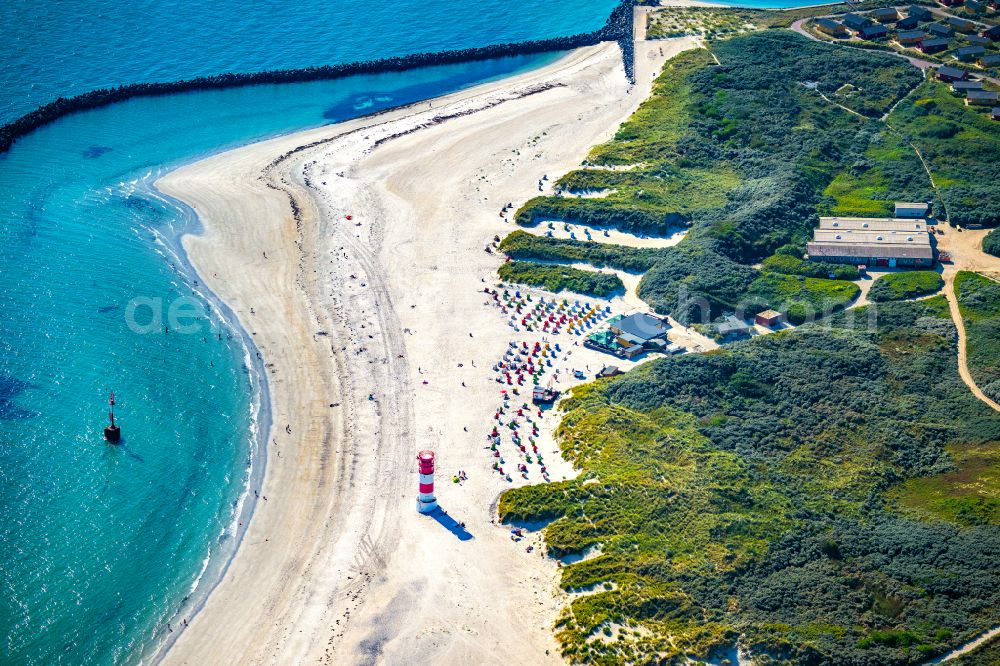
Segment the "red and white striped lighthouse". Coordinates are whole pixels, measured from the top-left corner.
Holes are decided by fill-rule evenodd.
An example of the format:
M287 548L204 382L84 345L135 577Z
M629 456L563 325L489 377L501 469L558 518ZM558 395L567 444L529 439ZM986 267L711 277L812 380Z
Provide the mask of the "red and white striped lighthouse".
M433 482L434 468L434 452L429 450L419 451L417 456L419 477L419 493L417 499L417 508L418 512L426 514L434 511L437 507L437 503L434 494Z

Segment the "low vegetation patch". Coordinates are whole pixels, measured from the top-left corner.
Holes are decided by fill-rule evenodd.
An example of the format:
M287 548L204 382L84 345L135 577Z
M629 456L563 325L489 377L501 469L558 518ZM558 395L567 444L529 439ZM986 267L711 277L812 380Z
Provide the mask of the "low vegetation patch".
M956 276L955 289L967 336L966 350L968 366L974 380L981 390L994 400L1000 401L1000 283L977 273L962 271Z
M923 296L935 293L943 287L943 279L936 271L907 271L905 272L891 273L880 277L874 282L869 293L869 299L874 302L897 301Z
M819 207L822 214L839 216L892 217L895 201L935 201L936 195L929 178L915 150L901 134L886 126L873 126L869 130L858 135L858 140L864 147L856 159L835 177L825 189ZM939 213L944 214L940 202L934 202L934 209Z
M914 478L907 481L891 494L905 510L920 518L943 520L966 526L983 525L1000 525L1000 442L991 442L985 445L955 444L948 448L956 469L938 475Z
M502 518L513 521L552 520L543 532L551 554L579 553L599 544L601 555L562 567L563 588L590 591L573 597L556 627L564 657L573 663L643 663L653 653L664 663L679 663L733 644L738 635L756 659L769 664L919 664L1000 621L1000 572L994 564L1000 533L990 510L979 510L977 520L956 521L936 519L937 505L918 511L902 498L916 479L942 479L969 464L960 452L991 451L1000 437L1000 418L974 398L958 377L954 333L944 298L881 305L874 326L865 312L847 311L824 323L731 345L720 351L654 360L620 377L579 387L562 403L566 413L558 432L563 453L582 471L575 480L508 490L498 504ZM607 621L629 629L608 640L594 640ZM977 464L975 478L995 489L996 478L983 471L993 462Z
M757 301L748 311L748 315L770 308L785 313L789 321L794 324L801 324L808 321L814 321L844 308L856 299L860 293L860 288L854 283L836 280L765 272L749 285L747 302Z
M518 261L504 263L499 270L499 278L506 282L516 283L543 288L549 291L558 293L565 290L584 295L607 297L624 290L623 284L617 275L573 268L565 266Z
M784 254L776 254L762 261L762 268L767 271L789 275L798 275L817 278L824 278L842 280L857 280L860 276L856 266L844 264L837 264L819 261L807 261L792 255Z

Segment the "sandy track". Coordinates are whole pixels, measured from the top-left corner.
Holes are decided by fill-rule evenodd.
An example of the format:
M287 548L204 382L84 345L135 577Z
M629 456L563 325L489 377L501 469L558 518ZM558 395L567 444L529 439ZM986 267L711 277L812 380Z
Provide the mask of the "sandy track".
M960 231L947 225L939 225L944 234L938 240L939 248L949 252L952 257L952 263L944 265L942 276L944 283L943 292L948 302L952 318L957 330L958 367L961 378L975 396L996 411L1000 412L1000 404L988 397L977 385L968 367L967 360L967 339L964 321L961 315L955 290L955 278L958 272L964 270L996 275L1000 268L1000 259L986 253L982 249L982 242L988 230L970 231Z
M256 341L268 367L275 426L261 501L227 575L164 658L170 663L439 662L537 662L558 657L550 626L561 603L554 564L511 543L505 529L492 524L492 503L507 484L491 473L478 434L489 420L496 386L488 381L488 369L510 338L497 313L483 303L482 280L493 279L500 258L481 249L492 237L513 227L497 214L503 202L529 199L541 174L558 175L576 166L593 144L608 138L648 92L651 78L664 59L694 44L690 39L638 45L638 86L628 89L615 44L580 49L545 68L401 110L247 146L180 169L158 182L160 189L193 205L205 225L205 235L185 238L184 244L205 282L229 304ZM439 452L438 494L443 506L466 524L472 539L461 540L441 523L414 513L415 451L426 446ZM448 481L455 470L465 469L471 480L460 487Z

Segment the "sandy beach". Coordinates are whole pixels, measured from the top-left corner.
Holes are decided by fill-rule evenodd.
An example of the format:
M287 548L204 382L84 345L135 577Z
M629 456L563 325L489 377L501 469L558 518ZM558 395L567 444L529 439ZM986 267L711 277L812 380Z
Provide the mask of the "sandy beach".
M575 51L542 68L406 108L247 146L183 167L158 181L158 189L191 205L202 219L204 234L184 238L184 247L205 283L231 307L256 343L268 371L274 422L261 500L226 575L165 656L165 663L536 663L561 661L551 627L565 599L557 587L558 562L525 549L537 536L514 544L509 528L495 524L495 502L504 488L542 480L535 470L507 481L492 469L483 434L493 425L499 390L491 367L520 334L482 291L494 284L502 257L483 248L516 227L498 212L508 201L516 206L538 193L542 176L552 180L579 164L591 146L607 139L648 94L652 80L666 59L696 44L691 38L637 43L637 85L626 82L617 44L604 44ZM438 452L437 496L448 517L416 514L416 451L429 448ZM553 481L571 476L551 436L557 417L547 414L540 422L539 444ZM570 367L595 372L608 358L579 346L561 358L560 389L571 385ZM622 310L631 306L622 295L606 305ZM469 477L461 485L450 480L460 469Z

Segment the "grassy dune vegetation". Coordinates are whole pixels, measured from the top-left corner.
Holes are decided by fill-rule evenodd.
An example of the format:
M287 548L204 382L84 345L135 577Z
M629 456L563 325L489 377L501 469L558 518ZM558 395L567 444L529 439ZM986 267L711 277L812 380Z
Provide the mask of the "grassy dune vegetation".
M563 453L582 472L574 480L510 490L500 498L499 512L508 521L548 521L544 536L551 555L587 555L562 567L561 584L573 594L556 627L564 655L571 663L686 663L689 657L707 657L740 641L759 665L918 665L1000 622L1000 417L972 396L958 375L955 331L943 296L842 311L818 322L707 352L654 360L623 375L576 388L562 404L566 413L558 432ZM524 225L549 216L559 207L575 220L656 232L683 220L690 231L676 247L652 250L513 234L501 245L515 259L587 263L645 273L638 293L657 310L692 323L706 303L712 316L728 309L777 307L801 322L820 304L837 310L857 297L856 270L800 260L819 211L882 215L894 199L931 200L935 194L910 142L927 155L950 215L964 221L987 221L1000 197L985 201L997 180L990 128L907 63L883 54L814 43L784 31L763 29L711 44L720 66L707 51L689 51L668 63L650 98L609 143L594 148L585 167L558 181L564 190L615 190L607 199L534 199L518 213ZM964 272L956 285L969 337L969 360L983 389L1000 395L1000 284ZM887 279L874 293L897 299L939 287L937 274ZM819 93L860 113L860 117L824 100Z
M995 564L1000 532L995 504L978 509L983 492L974 485L953 484L949 475L995 475L998 443L1000 418L970 395L957 373L954 330L943 298L880 305L875 327L864 311L842 313L827 322L732 345L716 352L655 360L622 376L577 388L567 400L560 432L564 454L582 470L575 480L511 490L501 497L500 512L506 520L551 520L544 532L552 554L580 553L599 545L598 554L563 567L562 586L577 591L556 628L565 655L572 663L645 663L655 653L659 663L681 663L686 654L703 656L740 638L761 664L916 664L1000 621L1000 573ZM917 482L949 489L942 499ZM960 507L972 505L973 517Z
M1000 198L997 187L1000 182L1000 123L990 120L988 113L965 105L963 100L952 94L947 85L936 81L927 81L893 111L888 122L914 143L920 149L932 172L949 220L956 224L980 223L990 226L1000 224Z
M877 118L922 81L917 69L884 54L849 50L813 42L786 31L763 31L738 36L711 46L721 65L705 50L689 51L668 62L654 88L653 94L607 143L594 148L585 166L631 167L617 170L586 168L572 172L558 182L565 189L606 189L616 191L607 199L544 197L529 200L516 216L522 225L563 215L575 221L652 232L667 230L682 220L691 227L686 238L674 247L647 253L631 269L647 270L638 294L660 312L690 324L740 307L748 294L766 307L793 308L797 302L821 302L844 287L805 280L789 281L774 274L824 279L833 271L838 278L851 277L835 269L818 275L799 261L825 190L838 175L858 162L881 131L881 122L857 117L822 99L819 94L833 95L850 83L852 106L867 117ZM589 252L585 243L568 244L550 239L517 240L516 251L562 261ZM605 249L594 252L623 266L628 250ZM764 273L752 266L765 260ZM912 199L923 191L906 191ZM767 259L776 253L790 258Z
M960 310L965 324L967 339L966 351L969 368L973 378L982 391L995 400L1000 401L1000 283L979 274L963 271L956 276L955 288Z
M966 106L963 99L953 94L946 84L929 79L897 106L887 118L886 126L871 136L868 147L860 158L831 182L824 192L821 211L841 215L887 215L895 200L935 201L934 214L960 225L974 223L992 226L1000 223L1000 201L996 187L1000 180L1000 127L981 109ZM915 156L913 147L920 150L934 176L938 192L934 193L921 162Z
M797 324L813 321L845 307L858 297L860 289L856 284L844 281L765 272L756 279L749 287L746 302L752 302L755 298L760 302L760 308L750 307L748 312L754 314L774 304L780 304L790 323Z
M891 273L878 278L872 286L869 295L869 299L874 302L897 301L932 294L940 290L943 286L943 279L936 271L908 271L907 272Z
M557 293L565 290L584 295L607 297L624 290L624 286L618 275L578 269L566 266L519 261L513 261L500 266L499 276L502 281L539 287Z
M894 201L935 201L935 194L928 176L916 154L914 149L901 134L884 126L874 127L862 138L868 146L847 169L839 173L825 189L820 204L820 211L824 214L843 216L883 217L893 215ZM936 202L937 213L943 213L940 202Z

